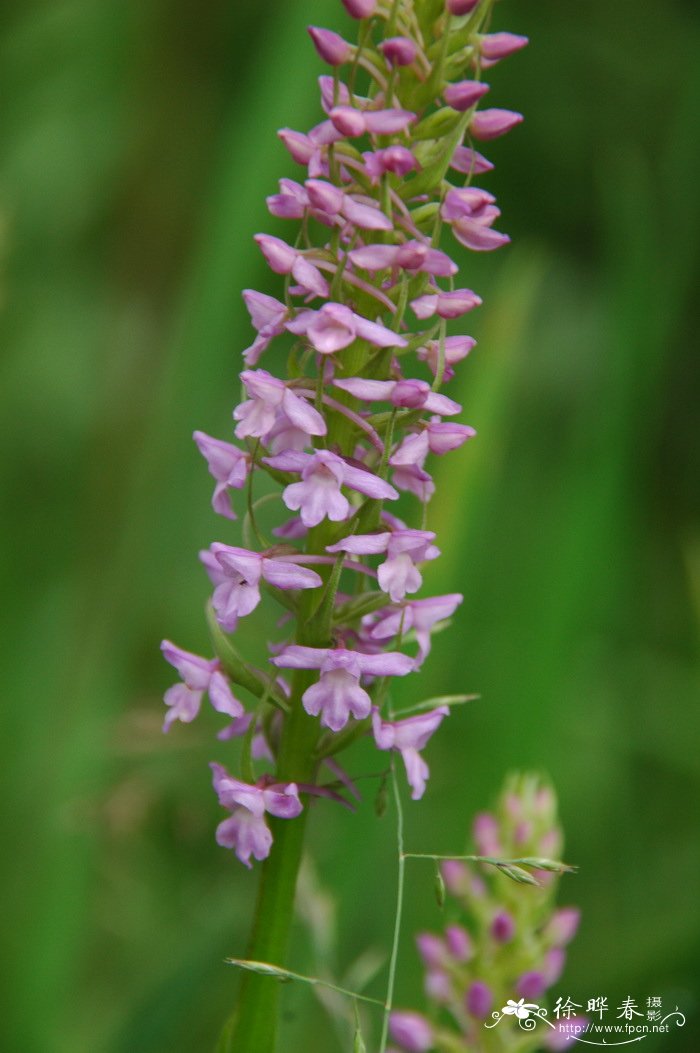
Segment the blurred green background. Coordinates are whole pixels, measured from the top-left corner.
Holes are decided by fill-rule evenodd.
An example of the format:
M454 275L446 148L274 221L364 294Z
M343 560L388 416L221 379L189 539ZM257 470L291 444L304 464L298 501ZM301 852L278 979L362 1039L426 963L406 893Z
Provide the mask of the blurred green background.
M350 31L338 0L208 0L4 0L0 46L0 143L2 536L3 804L4 1009L0 1045L8 1053L179 1053L209 1049L235 994L236 975L222 959L243 952L255 880L213 841L220 814L205 763L228 754L213 738L215 718L161 737L162 692L172 679L157 650L163 634L194 650L207 647L202 606L208 590L195 553L212 540L238 537L209 510L210 480L190 438L193 427L227 437L241 351L252 335L239 290L273 287L250 235L273 228L263 204L279 176L298 174L274 133L281 124L304 129L319 118L315 78L322 70L303 29L311 21ZM661 995L693 1017L698 981L698 618L700 611L697 334L700 225L700 8L678 0L646 12L631 0L572 4L498 5L496 28L527 33L532 46L492 71L492 103L523 110L527 123L486 152L498 166L484 181L497 195L514 245L493 258L463 255L465 282L482 293L486 305L468 321L480 344L450 386L480 438L439 466L429 526L439 531L444 555L425 575L429 590L462 590L466 601L420 677L401 686L400 705L443 692L476 691L483 700L459 709L428 751L433 777L425 801L407 808L408 846L415 851L463 851L471 813L489 804L511 767L548 771L557 786L576 878L566 878L562 899L581 904L584 919L560 990L577 998ZM369 798L356 817L323 805L312 823L311 850L321 892L304 894L332 946L329 968L340 978L368 947L381 954L389 944L395 880L393 818L376 819ZM429 869L409 869L406 924L399 969L399 1002L420 1004L420 977L410 932L440 923ZM308 988L286 987L283 1050L325 1053L341 1048ZM303 972L318 969L306 928L300 924L292 964ZM657 1049L697 1050L698 1023L692 1020ZM260 622L244 631L251 651L263 652ZM376 771L377 758L358 750L355 770Z

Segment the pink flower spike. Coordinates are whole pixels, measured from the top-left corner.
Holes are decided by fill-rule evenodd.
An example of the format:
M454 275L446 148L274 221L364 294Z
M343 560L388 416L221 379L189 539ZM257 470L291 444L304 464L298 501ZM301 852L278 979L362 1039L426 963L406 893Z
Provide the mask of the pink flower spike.
M423 797L429 770L419 751L423 749L444 718L450 713L448 707L440 706L428 713L397 721L383 721L378 710L374 710L372 716L375 741L379 749L386 750L396 749L401 753L406 769L408 782L412 789L412 799L417 800Z
M447 85L443 92L444 99L448 106L459 112L465 112L473 106L490 90L488 85L478 81L466 80Z
M423 320L436 314L440 317L447 319L457 318L468 312L482 303L481 298L470 289L461 289L448 292L441 291L431 294L427 294L412 301L411 306L418 318Z
M383 54L385 59L390 66L406 66L410 65L415 61L417 54L417 47L413 40L407 37L396 36L386 39L379 45L379 49Z
M486 141L502 136L524 120L523 115L514 111L494 108L476 112L470 122L469 129L472 136L477 140Z
M254 437L265 438L279 421L281 416L285 416L295 426L309 435L326 435L326 424L320 413L298 396L281 381L262 369L242 371L241 378L250 398L238 406L234 412L234 417L238 422L235 433L238 438Z
M307 30L320 57L331 66L336 67L352 60L354 48L338 34L330 30L312 26L308 26Z
M351 17L358 19L367 18L374 14L377 7L378 0L341 0L346 10Z
M416 1012L402 1011L393 1011L390 1016L389 1029L392 1039L400 1044L407 1053L426 1053L433 1048L433 1030L426 1018Z
M229 497L229 489L240 489L244 486L251 468L251 459L249 454L228 443L213 438L200 431L195 431L193 437L201 453L206 460L211 474L217 482L212 499L212 506L216 512L230 519L237 518L231 508Z
M486 59L493 64L523 48L529 43L529 39L525 36L503 32L483 35L480 39L479 45L482 57Z
M278 667L301 669L319 669L321 674L319 681L308 689L301 698L305 709L311 715L321 717L321 724L335 731L342 730L351 715L358 719L365 719L371 712L371 700L359 683L361 675L405 675L411 671L413 664L410 658L397 652L374 655L369 655L344 649L311 648L292 644L270 661Z
M220 670L219 663L216 659L209 661L177 647L169 641L164 640L161 645L163 656L177 671L183 682L170 687L165 693L164 700L168 708L162 731L167 732L174 721L179 720L185 723L191 722L198 714L204 692L208 692L211 704L218 711L235 718L241 717L244 713L244 706L234 697L227 679Z

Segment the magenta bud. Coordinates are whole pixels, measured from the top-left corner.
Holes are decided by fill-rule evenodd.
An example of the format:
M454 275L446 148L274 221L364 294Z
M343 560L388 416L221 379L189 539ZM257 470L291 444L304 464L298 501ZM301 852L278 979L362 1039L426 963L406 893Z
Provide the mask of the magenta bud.
M342 0L343 5L350 16L357 19L361 19L369 17L374 14L377 7L377 0Z
M505 32L483 35L480 40L480 50L483 57L491 62L496 62L525 47L530 42L526 36L518 35Z
M344 135L353 137L363 135L366 129L366 125L363 115L360 111L349 106L338 106L331 110L329 116L335 128Z
M454 924L447 927L445 931L445 936L447 947L453 958L460 962L466 962L473 956L473 948L471 938L468 932L461 926Z
M278 130L278 136L291 155L294 161L300 164L307 165L313 156L316 148L311 140L304 134L286 128Z
M563 907L554 912L544 931L545 937L555 946L563 946L570 942L576 933L580 919L580 911L573 907Z
M442 940L437 936L431 933L421 933L416 936L416 942L422 961L427 968L440 968L445 962L445 947Z
M459 895L464 893L468 884L469 876L469 872L466 866L461 862L454 860L448 860L442 863L441 868L442 874L447 888L453 895Z
M307 30L320 57L333 67L339 66L348 61L352 58L353 52L351 45L336 33L330 30L312 26L308 26Z
M547 987L557 982L563 971L566 960L566 952L561 948L555 947L546 952L542 973Z
M489 86L481 82L470 80L465 80L456 83L447 85L444 90L443 96L447 104L459 112L463 112L469 109L484 95L489 91Z
M388 64L394 66L407 66L414 62L417 54L417 48L413 40L407 37L396 36L385 40L379 46Z
M447 0L446 7L449 13L457 16L461 16L470 13L478 4L480 0Z
M416 1012L392 1012L389 1021L389 1029L392 1039L400 1044L407 1053L426 1053L433 1048L433 1034L431 1026L425 1018Z
M344 192L327 181L310 179L304 183L312 206L321 211L333 215L339 212L343 204Z
M504 911L500 911L494 918L491 925L491 935L497 942L504 943L509 942L515 936L515 924L511 915Z
M478 1019L484 1019L489 1015L493 1002L493 996L490 989L486 983L477 980L472 983L468 989L465 998L465 1004L468 1012L474 1017Z
M504 109L492 108L475 113L470 122L469 129L473 137L482 141L487 141L504 135L524 119L522 114Z
M535 1000L541 997L546 989L547 985L545 978L542 973L534 970L522 974L516 984L516 992L518 996L527 1000Z

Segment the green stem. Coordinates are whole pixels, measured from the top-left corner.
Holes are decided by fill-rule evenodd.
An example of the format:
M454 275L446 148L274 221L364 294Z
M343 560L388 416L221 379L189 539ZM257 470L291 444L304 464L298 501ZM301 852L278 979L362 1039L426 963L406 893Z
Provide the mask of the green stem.
M294 910L295 891L302 856L308 807L294 821L269 817L269 824L273 837L272 851L262 866L252 931L246 956L249 960L285 967ZM247 971L242 975L237 1009L226 1025L217 1046L218 1053L274 1053L277 1029L279 982L275 977ZM281 782L314 783L319 762L316 750L320 732L318 720L307 715L301 701L305 690L318 678L314 670L298 670L293 677L290 711L285 718L277 761L276 777ZM327 646L329 641L321 638L319 629L310 617L318 600L309 589L300 598L298 642L310 646ZM325 522L309 533L308 552L323 553L329 540L330 523ZM321 566L318 571L327 578L334 568Z

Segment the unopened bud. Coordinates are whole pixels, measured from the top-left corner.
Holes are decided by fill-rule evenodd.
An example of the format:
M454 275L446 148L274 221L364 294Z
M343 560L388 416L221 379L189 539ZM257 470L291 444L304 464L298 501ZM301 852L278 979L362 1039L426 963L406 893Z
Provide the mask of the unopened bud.
M450 14L461 16L470 13L478 4L480 0L447 0L446 7Z
M470 122L469 129L472 136L478 140L487 141L504 135L524 119L521 113L498 108L492 108L475 113Z
M489 86L481 82L472 80L464 80L446 86L443 93L444 99L451 108L461 112L468 110L483 96L489 91Z
M407 37L401 37L399 36L386 39L378 46L388 64L392 66L406 66L412 64L415 60L417 53L417 49L414 41Z
M437 905L441 909L444 907L446 895L446 888L443 876L439 866L436 866L435 875L435 893Z
M308 32L320 57L333 67L339 66L351 60L353 56L353 47L338 34L330 30L309 25Z
M377 6L377 0L342 0L343 5L350 16L357 19L361 19L369 17L374 14Z

